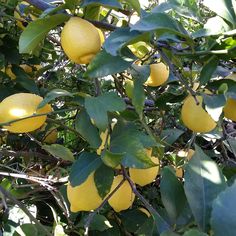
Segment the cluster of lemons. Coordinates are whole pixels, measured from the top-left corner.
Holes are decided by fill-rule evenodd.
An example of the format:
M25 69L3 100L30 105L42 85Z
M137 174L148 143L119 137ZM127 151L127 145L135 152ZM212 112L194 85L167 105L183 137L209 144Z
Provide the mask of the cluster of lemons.
M33 131L41 127L45 124L47 114L52 111L51 105L47 104L38 110L38 106L43 98L37 95L28 93L18 93L5 98L0 104L0 123L4 123L4 128L13 133L23 133ZM72 62L79 64L89 64L94 57L99 52L104 41L104 36L102 32L91 23L79 17L71 17L64 27L61 33L61 45L65 53ZM103 201L98 192L94 179L94 171L88 177L81 185L73 187L69 183L67 186L67 193L72 212L95 210ZM208 132L212 130L216 127L216 123L208 113L202 108L203 96L195 96L199 103L198 105L192 96L188 96L183 103L181 114L183 123L191 130L195 132ZM152 149L147 149L147 153L150 158L157 166L145 169L129 168L129 176L134 183L140 186L144 186L153 182L159 173L160 163L158 158L152 155ZM108 202L113 209L118 212L129 208L133 203L135 196L128 181L125 179L120 188L109 198ZM168 80L169 74L169 68L163 62L150 64L150 75L144 85L154 87L160 86ZM236 121L236 101L229 98L224 108L224 114L226 118ZM141 57L149 52L148 45L144 43L129 46L130 50L139 57ZM125 84L126 95L132 99L133 95L133 84L132 80L127 80ZM123 179L123 174L115 176L111 188L111 192L115 189ZM97 152L100 155L105 143L104 137L108 135L105 133L102 138L102 143ZM13 80L15 77L10 67L5 69ZM21 67L27 72L32 72L32 67L31 70L22 64ZM30 116L34 117L26 118Z

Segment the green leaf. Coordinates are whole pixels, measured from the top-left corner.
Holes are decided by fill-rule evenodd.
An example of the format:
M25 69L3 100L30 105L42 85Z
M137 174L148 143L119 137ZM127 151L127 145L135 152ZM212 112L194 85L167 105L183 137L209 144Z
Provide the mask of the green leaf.
M132 63L133 61L129 59L130 60L125 60L120 56L113 56L105 51L106 50L102 50L101 52L96 55L89 65L86 72L84 74L85 77L89 77L94 78L102 77L113 74L121 72L128 68Z
M176 128L172 128L174 129L166 129L162 131L161 136L160 136L163 141L171 145L184 133L184 131Z
M205 64L200 73L200 77L199 79L201 85L202 83L202 85L207 83L211 78L216 69L219 62L219 60L215 55L211 57Z
M119 97L116 93L112 92L108 92L96 97L86 97L85 100L85 107L90 117L90 118L94 120L95 124L100 130L104 131L108 126L108 121L107 112L112 112L125 110L126 105L122 98Z
M181 236L179 234L175 233L172 231L169 230L164 232L159 236Z
M62 145L58 144L54 144L50 145L44 145L41 147L52 155L63 160L72 161L74 161L74 157L72 152L67 148Z
M141 8L140 5L139 0L126 0L125 2L131 6L136 12L137 10L137 12L140 16L141 12Z
M92 172L99 168L102 163L100 156L99 156L94 153L83 152L79 157L73 164L71 168L70 177L69 175L69 180L72 186L73 187L77 186L83 183Z
M112 228L112 225L110 225L109 221L105 216L96 214L93 218L90 225L90 230L104 231L105 230Z
M103 164L95 171L94 180L99 194L102 199L107 196L107 195L110 191L111 187L114 177L114 171L113 169L109 167L104 164Z
M229 22L231 22L234 27L235 27L236 21L236 16L233 7L232 1L230 0L217 0L213 1L209 0L204 0L203 3L203 4L218 15L223 18Z
M39 236L37 235L39 235L38 232L37 228L34 224L26 223L28 224L23 224L19 226L16 228L14 233L13 236L31 235ZM23 235L22 233L23 231Z
M134 80L134 89L132 95L132 103L134 106L138 114L140 115L142 114L145 101L145 93L143 84L148 78L150 74L150 67L148 66L142 66L132 65L131 73L132 77Z
M154 232L153 233L154 230L154 221L152 217L148 217L150 218L147 218L135 233L135 235L140 235L151 236L155 235L153 234Z
M145 213L137 209L132 209L134 210L129 210L121 214L121 219L122 223L127 231L130 232L135 233L145 222L148 218Z
M177 21L172 18L168 15L164 13L151 13L153 14L148 14L148 15L140 19L135 25L131 26L131 30L135 30L143 32L145 32L157 30L161 31L164 33L173 33L182 37L190 39L187 33L181 24Z
M101 5L109 7L118 8L122 8L122 7L119 1L117 0L84 0L83 3L82 7L83 6L86 6L91 4L95 4L93 3L100 5Z
M50 102L56 98L61 97L67 96L72 97L74 96L69 92L65 90L61 89L53 89L53 90L46 94L46 95L42 102L38 105L38 109L42 108L43 107Z
M186 166L185 170L185 182L184 187L188 202L198 226L205 232L208 228L210 215L212 208L212 203L219 193L225 189L226 185L224 177L216 163L209 158L198 146L195 146L195 153L191 159Z
M98 129L93 125L89 116L85 110L86 109L81 109L77 115L75 121L75 128L81 135L90 145L93 148L97 148L99 147L101 143L101 139L99 135Z
M187 232L185 232L183 236L208 236L208 234L202 232L196 229L192 229L188 230Z
M22 53L31 53L45 37L49 31L64 22L69 19L69 15L61 14L57 14L43 19L38 19L30 23L29 24L23 32L20 37L19 42L19 52Z
M142 132L138 130L135 126L135 125L130 122L126 122L119 120L115 127L114 127L113 131L111 135L111 141L110 148L111 152L116 153L124 153L124 156L122 160L122 164L126 167L141 168L148 168L156 165L150 160L150 158L147 154L143 144L141 141L143 136ZM150 139L148 135L146 139Z
M106 149L103 153L102 151L102 160L104 164L112 168L114 168L118 166L120 163L121 165L122 160L124 156L124 153L113 153L107 150Z
M118 56L116 55L119 54L120 49L129 43L129 41L130 41L140 36L141 34L140 32L136 31L130 31L130 29L129 27L125 27L123 28L119 28L112 32L106 40L103 46L105 46L104 47L106 51L107 52L114 56Z
M175 174L174 174L168 167L163 169L161 176L161 182L160 186L161 198L164 206L173 224L175 224L178 217L180 215L184 208L187 203L187 200L185 195L183 186L177 178Z
M235 219L236 211L236 207L235 203L236 195L236 182L234 182L234 184L229 187L228 187L221 193L218 196L214 201L212 206L211 223L212 229L214 233L214 236L230 236L235 235L236 229L236 217Z

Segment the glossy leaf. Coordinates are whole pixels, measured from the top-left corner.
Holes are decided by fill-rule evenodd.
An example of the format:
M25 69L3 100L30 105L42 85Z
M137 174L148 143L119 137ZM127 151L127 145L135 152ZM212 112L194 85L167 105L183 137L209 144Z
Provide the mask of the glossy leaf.
M205 64L201 71L199 80L201 84L206 84L211 78L216 69L219 62L219 60L216 56L212 56Z
M231 236L235 234L236 230L236 217L235 219L236 211L235 201L236 195L236 182L234 182L234 184L229 187L228 187L221 193L218 196L214 201L212 207L211 220L211 224L214 234L214 236Z
M198 226L204 231L208 230L209 225L210 213L211 213L213 200L217 197L219 193L225 189L226 185L224 177L216 163L209 158L198 146L195 146L195 153L191 159L186 166L185 171L185 182L184 187L188 202Z
M70 177L69 175L69 180L72 186L73 187L77 186L83 183L91 173L101 166L102 162L100 156L96 155L95 153L91 153L83 152L73 164L71 168Z
M113 169L109 167L104 164L103 164L95 171L94 180L99 194L102 199L107 196L107 195L110 191L111 187L114 177L114 171Z
M74 157L72 152L67 148L62 145L58 144L53 144L49 145L44 145L41 147L52 155L63 160L72 161L74 161Z
M164 168L161 175L162 176L161 181L160 188L161 194L161 198L167 212L173 224L176 223L176 220L183 210L185 205L187 204L186 196L185 195L183 186L177 178L175 174L168 168Z
M113 153L107 150L106 149L103 153L102 151L102 160L104 163L106 165L113 168L117 167L117 166L122 163L121 162L124 156L124 153Z
M106 50L102 50L101 52L96 55L89 65L86 72L84 74L85 77L89 77L94 78L102 77L113 74L121 72L128 68L132 63L133 61L129 59L130 60L125 60L120 56L113 56L105 51Z
M72 97L74 96L69 92L65 90L61 89L55 89L53 90L46 94L46 95L42 102L38 105L38 109L42 108L43 107L48 103L55 99L55 98L67 96Z
M69 19L69 15L61 14L57 14L46 18L38 19L30 23L29 24L23 32L20 37L19 42L19 52L22 53L31 53L39 44L45 37L49 31Z
M86 109L81 109L79 113L77 115L75 121L75 128L81 135L90 145L93 148L97 148L99 147L101 143L101 139L99 135L98 129L93 125L89 116L85 110Z
M103 232L105 230L112 228L112 225L110 225L109 221L106 217L102 215L96 214L93 218L90 225L90 230L95 230Z
M112 92L108 92L96 97L86 97L85 100L85 107L90 117L90 118L94 120L95 124L100 130L104 131L108 126L108 121L107 112L121 111L125 109L125 104L122 98L119 97L116 93Z

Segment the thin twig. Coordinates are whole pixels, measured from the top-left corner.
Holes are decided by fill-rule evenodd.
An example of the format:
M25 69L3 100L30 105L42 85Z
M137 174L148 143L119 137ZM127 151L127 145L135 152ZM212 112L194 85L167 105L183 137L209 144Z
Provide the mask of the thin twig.
M7 191L1 186L0 187L0 191L4 196L10 200L15 204L19 206L24 213L29 217L31 221L35 223L47 236L52 236L52 234L37 220L24 205L24 204L19 201L15 198Z

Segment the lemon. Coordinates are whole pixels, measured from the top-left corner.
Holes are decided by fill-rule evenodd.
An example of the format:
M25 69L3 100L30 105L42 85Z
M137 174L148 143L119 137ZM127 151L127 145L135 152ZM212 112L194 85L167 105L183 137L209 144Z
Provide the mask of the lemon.
M151 157L150 157L152 161L153 162L158 165L158 166L153 167L144 169L129 168L129 174L132 181L137 184L141 186L145 186L145 185L149 184L154 181L156 177L159 172L159 164L159 159L153 156Z
M110 205L116 212L121 212L119 211L125 210L132 206L135 196L127 180L125 180L125 181L120 187L112 196L108 201ZM113 191L119 184L122 181L123 177L122 175L119 175L114 178L111 188L111 191Z
M128 47L133 53L133 54L139 58L143 58L146 55L151 51L151 47L145 42L141 41L136 43L135 43L131 45L128 45Z
M67 196L70 203L70 208L71 212L86 211L90 211L95 209L99 207L103 200L101 198L98 193L94 180L94 172L88 176L88 178L81 185L74 187L72 187L69 183L67 186Z
M236 100L231 98L230 97L227 101L225 106L223 110L224 112L224 116L229 119L233 121L236 121Z
M125 79L125 91L127 96L128 96L131 100L133 96L134 84L132 80L127 79L126 81Z
M58 134L57 129L53 128L51 129L49 129L46 134L43 140L43 142L47 143L48 144L52 144L56 142L57 140Z
M139 210L145 214L146 215L148 216L146 217L150 217L151 216L150 212L145 208L141 207L137 209Z
M105 41L104 33L98 28L97 28L99 35L101 43L101 46Z
M108 133L108 129L107 129L103 132L101 132L100 137L102 141L100 146L99 147L96 152L97 152L98 155L101 155L102 150L105 148L106 140L107 139L108 139L107 142L109 145L110 141L110 134L107 138Z
M188 96L185 100L182 107L181 114L182 120L185 126L189 128L191 130L195 132L208 132L212 130L216 127L216 123L215 122L207 112L202 108L202 104L203 100L202 96L198 96L196 97L199 102L199 105L197 105L193 97L192 96Z
M37 109L38 106L43 99L43 98L37 95L29 93L18 93L5 98L0 104L0 123L8 122L30 116L34 114L42 114L50 112L52 110L50 105L46 104L43 108ZM11 124L3 127L13 133L21 133L30 132L35 130L41 127L45 123L47 115L42 116L34 117L15 122Z
M155 64L151 64L150 67L150 75L146 82L145 81L145 85L153 87L159 86L163 84L168 80L169 74L169 68L163 63L159 63Z
M61 36L61 44L64 51L70 60L78 64L88 64L93 58L100 50L101 46L101 42L99 33L97 28L89 22L81 18L77 17L71 17L69 21L65 25L62 31Z

